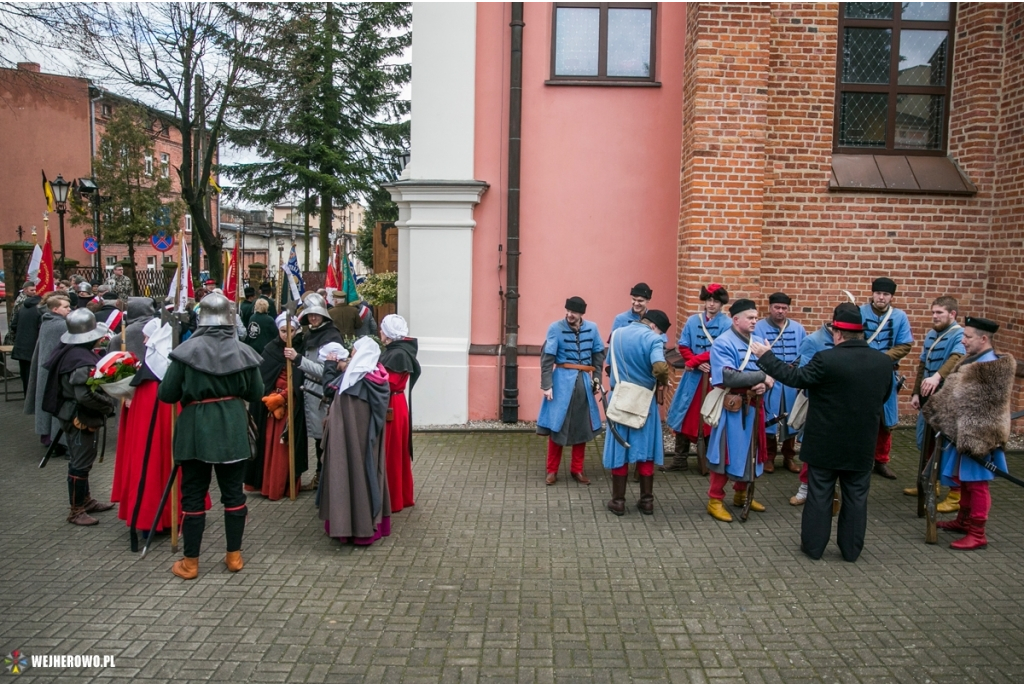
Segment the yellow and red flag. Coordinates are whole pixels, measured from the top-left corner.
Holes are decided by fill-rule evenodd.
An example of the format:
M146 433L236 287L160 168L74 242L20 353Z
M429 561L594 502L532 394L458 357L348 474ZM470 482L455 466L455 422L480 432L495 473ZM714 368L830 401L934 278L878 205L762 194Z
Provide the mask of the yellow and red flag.
M223 291L228 300L235 302L237 298L238 274L238 243L237 239L226 270Z
M37 293L43 293L53 292L55 288L53 265L53 252L51 236L47 227L45 234L44 244L42 250L37 279Z
M44 171L42 171L42 185L47 207L47 211L51 212L55 211L55 200L51 184L47 179Z

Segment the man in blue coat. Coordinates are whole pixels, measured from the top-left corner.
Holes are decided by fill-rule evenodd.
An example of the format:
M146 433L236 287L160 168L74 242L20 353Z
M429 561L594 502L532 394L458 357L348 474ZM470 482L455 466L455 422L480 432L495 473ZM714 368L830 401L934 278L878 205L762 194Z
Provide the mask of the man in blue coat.
M572 445L571 477L580 484L589 485L590 481L583 472L585 445L596 436L601 428L600 414L593 393L600 378L599 372L605 355L605 348L596 324L583 319L588 304L581 298L573 296L565 301L565 318L550 324L541 355L541 390L544 396L537 421L537 434L548 436L548 445L546 485L553 485L556 481L564 445Z
M776 292L769 295L769 316L759 321L755 327L754 335L767 341L777 358L788 364L796 365L800 359L799 348L806 335L803 325L787 317L793 300L784 292ZM795 448L796 434L785 434L780 442L778 433L784 422L777 422L766 428L768 461L765 462L764 469L765 473L773 473L776 456L780 447L784 458L783 467L794 474L800 470L795 463L796 453ZM765 413L767 417L781 416L783 412L787 413L792 409L798 390L777 382L764 396Z
M680 379L666 416L666 421L675 434L674 458L669 466L661 469L665 471L680 471L688 469L687 456L692 442L709 437L710 429L700 418L700 407L704 396L710 387L710 352L714 340L731 325L731 319L721 310L730 299L726 288L716 282L701 287L699 298L703 305L703 311L689 317L683 327L678 343L678 349L686 367Z
M748 299L738 299L730 307L732 326L716 338L710 353L711 384L726 391L719 423L711 431L707 452L710 479L707 512L719 521L730 522L733 518L723 505L725 483L734 480L734 506L745 506L747 495L747 484L762 474L767 455L762 397L773 386L773 379L760 370L751 343L762 342L753 335L758 318L755 302ZM756 501L751 501L750 511L763 512L765 507Z
M874 472L888 479L897 478L889 466L892 437L891 430L898 424L898 378L896 372L900 360L909 353L914 342L908 318L905 312L891 305L897 289L897 283L886 277L875 278L872 284L872 300L860 307L867 345L886 354L893 363L894 392L889 395L877 436Z
M962 495L956 520L939 522L937 528L965 535L949 544L952 549L964 551L987 547L985 529L991 505L989 482L996 476L988 467L1007 473L1007 464L1003 447L1010 434L1010 418L1016 363L1011 355L996 355L992 342L999 328L996 322L978 317L965 317L962 341L967 354L923 408L925 418L929 425L940 431L945 442L941 465L942 481L947 485L962 484Z
M940 387L942 382L952 371L966 352L962 342L963 328L957 323L958 303L954 297L944 296L936 299L931 305L932 327L926 335L917 370L911 404L913 408L919 410ZM945 500L937 505L937 511L944 513L958 512L961 493L960 485L954 485L950 490ZM926 433L929 429L923 415L919 414L916 429L918 450L926 447ZM917 496L919 489L915 486L903 489L904 495Z
M615 432L628 446L622 444L612 436L606 436L602 464L612 472L613 494L606 507L620 517L625 513L625 494L629 464L637 464L641 496L636 506L644 514L653 515L653 466L663 464L663 447L662 430L658 406L658 392L653 392L646 421L640 428L632 428L609 421ZM628 382L653 390L668 383L669 367L665 360L662 338L670 326L668 316L660 310L648 310L640 320L631 323L612 334L609 350L609 363L613 364L611 377L612 397L619 383Z

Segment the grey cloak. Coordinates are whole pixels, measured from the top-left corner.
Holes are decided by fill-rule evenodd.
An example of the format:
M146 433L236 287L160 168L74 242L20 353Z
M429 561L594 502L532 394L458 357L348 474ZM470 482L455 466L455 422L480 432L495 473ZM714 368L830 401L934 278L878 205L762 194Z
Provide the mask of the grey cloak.
M60 429L59 423L55 417L42 409L42 402L49 372L43 365L61 344L60 338L67 330L65 318L46 309L42 316L37 342L32 357L27 390L24 405L24 414L35 415L35 431L37 435L54 437Z

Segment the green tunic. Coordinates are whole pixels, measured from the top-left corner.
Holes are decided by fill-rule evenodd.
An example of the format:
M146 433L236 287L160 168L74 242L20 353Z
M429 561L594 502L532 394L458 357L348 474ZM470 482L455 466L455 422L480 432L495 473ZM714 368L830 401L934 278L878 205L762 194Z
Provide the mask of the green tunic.
M168 403L181 402L183 406L175 427L173 449L175 462L198 460L210 463L226 463L247 459L249 455L247 403L258 401L263 397L263 385L258 366L223 376L216 376L198 371L173 359L159 388L159 400ZM201 404L194 404L202 400L225 397L241 398Z

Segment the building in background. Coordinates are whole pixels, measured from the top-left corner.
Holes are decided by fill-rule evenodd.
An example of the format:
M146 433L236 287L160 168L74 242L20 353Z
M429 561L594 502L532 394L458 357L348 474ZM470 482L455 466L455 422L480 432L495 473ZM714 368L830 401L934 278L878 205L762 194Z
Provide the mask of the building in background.
M917 358L934 297L958 296L962 312L1001 321L1000 350L1024 356L1024 275L1024 117L1024 5L1008 3L524 3L522 29L521 151L518 200L520 241L517 346L519 419L534 420L540 403L539 352L548 324L562 316L564 299L577 294L589 302L587 315L607 336L613 316L629 307L628 288L641 279L654 288L652 305L676 315L670 338L677 339L680 323L697 310L700 285L712 281L726 285L733 298L750 297L766 308L768 293L783 289L794 298L793 316L812 329L824 322L846 288L867 302L872 279L885 274L899 282L896 304L909 313L917 341L910 359ZM444 424L499 417L510 394L503 390L510 164L510 74L514 65L511 3L414 3L411 163L390 190L399 207L399 310L420 342L417 423ZM912 378L916 365L907 360L900 370Z
M155 154L145 162L154 173L170 178L173 194L181 193L177 170L182 162L181 134L168 115L94 86L86 79L42 73L37 63L19 63L17 69L0 69L0 197L0 243L17 240L17 226L22 226L27 237L34 225L42 241L43 213L46 207L41 184L41 169L51 181L60 173L67 182L92 175L92 159L98 150L108 122L118 107L128 105L141 106L148 115ZM81 266L94 265L96 257L86 252L83 245L85 225L71 225L70 216L65 216L65 241L68 259L78 260ZM157 269L162 262L172 260L175 250L161 254L148 241L136 245L136 269ZM102 248L102 266L107 270L127 257L127 246L104 244ZM177 229L192 244L191 218L186 213ZM58 251L58 216L51 212L50 226L54 249ZM218 230L218 200L215 194L211 202L214 231Z

